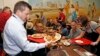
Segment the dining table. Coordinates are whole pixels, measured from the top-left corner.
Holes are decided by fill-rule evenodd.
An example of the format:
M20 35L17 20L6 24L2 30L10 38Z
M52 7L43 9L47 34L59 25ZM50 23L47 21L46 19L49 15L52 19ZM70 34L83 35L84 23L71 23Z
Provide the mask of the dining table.
M75 44L73 44L66 46L67 45L62 45L58 47L54 48L53 48L48 52L47 56L96 56L96 54L90 52L85 49L79 45Z
M57 45L51 46L49 48L50 49L49 52L47 52L46 51L47 51L46 49L48 49L48 47L46 47L45 51L45 52L47 53L47 56L96 56L96 54L90 52L81 46L84 46L90 43L83 44L85 45L81 44L80 46L80 44L75 42L71 43L70 43L68 39L64 39L64 41L62 38L58 38L59 34L57 34L57 39L59 40L56 41ZM30 35L28 39L33 42L42 43L40 42L45 42L45 39L43 38L38 37L40 38L34 38L31 36L30 38ZM81 40L83 40L87 41L91 43L92 42L86 39L81 38L83 39ZM76 39L76 40L80 40L80 39ZM74 39L73 41L75 41ZM61 36L60 35L60 37L61 37Z

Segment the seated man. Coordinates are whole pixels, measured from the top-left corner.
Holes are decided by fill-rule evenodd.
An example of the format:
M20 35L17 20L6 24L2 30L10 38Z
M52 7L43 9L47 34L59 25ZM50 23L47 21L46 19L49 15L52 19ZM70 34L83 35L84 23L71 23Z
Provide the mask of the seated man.
M78 26L76 22L74 20L71 24L71 29L69 35L68 34L67 38L80 38L81 36L79 35L82 35L82 30L81 29L76 26Z

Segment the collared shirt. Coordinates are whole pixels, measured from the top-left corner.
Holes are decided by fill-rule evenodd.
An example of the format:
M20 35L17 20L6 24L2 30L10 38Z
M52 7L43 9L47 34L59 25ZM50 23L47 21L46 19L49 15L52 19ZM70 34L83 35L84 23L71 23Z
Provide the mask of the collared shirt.
M15 14L11 16L7 21L4 29L3 36L3 42L4 50L5 50L7 54L11 55L15 55L19 53L23 50L24 51L32 52L45 47L46 43L40 43L42 44L37 43L33 43L28 41L27 38L27 34L25 29L23 25L25 23L20 19L22 18L20 18L16 15Z

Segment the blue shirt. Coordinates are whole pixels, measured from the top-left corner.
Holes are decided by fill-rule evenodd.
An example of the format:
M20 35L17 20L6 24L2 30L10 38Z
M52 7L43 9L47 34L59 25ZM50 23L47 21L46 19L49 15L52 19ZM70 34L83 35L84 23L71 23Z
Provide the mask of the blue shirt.
M62 29L62 34L61 32L62 36L68 36L68 32L67 28L63 28L65 29Z
M25 22L20 19L22 18L20 18L16 15L14 13L14 15L10 17L6 23L3 34L3 43L4 49L6 52L8 54L12 56L13 56L19 53L23 50L24 51L32 52L37 50L41 48L44 48L47 43L41 43L41 44L29 42L27 39L27 34L25 29L23 25L24 23Z

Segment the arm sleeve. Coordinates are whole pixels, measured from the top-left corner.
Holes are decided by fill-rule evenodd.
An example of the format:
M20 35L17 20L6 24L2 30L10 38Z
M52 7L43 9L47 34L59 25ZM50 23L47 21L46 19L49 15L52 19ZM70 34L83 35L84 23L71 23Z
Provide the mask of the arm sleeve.
M17 26L19 25L15 26L9 28L13 30L9 32L11 33L10 34L14 37L12 37L13 40L19 48L20 48L24 51L32 52L45 47L46 43L42 43L38 44L39 43L33 43L32 41L32 43L27 40L27 36L26 31L24 28L25 27L19 26ZM14 28L13 29L13 27L14 27Z
M90 25L92 30L95 31L99 26L100 28L100 24L95 23L97 22L91 21L91 24Z

